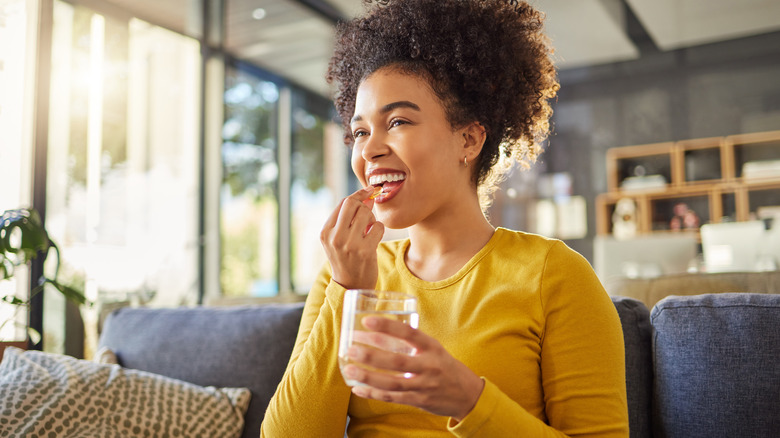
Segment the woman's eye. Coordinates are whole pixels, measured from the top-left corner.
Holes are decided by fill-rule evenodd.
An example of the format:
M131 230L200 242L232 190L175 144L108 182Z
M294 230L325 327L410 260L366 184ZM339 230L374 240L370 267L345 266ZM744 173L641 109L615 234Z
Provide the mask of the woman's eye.
M357 130L353 132L353 138L358 139L356 138L362 137L362 136L367 134L365 131L361 130Z
M406 121L398 119L392 119L390 123L390 127L394 127L408 123Z

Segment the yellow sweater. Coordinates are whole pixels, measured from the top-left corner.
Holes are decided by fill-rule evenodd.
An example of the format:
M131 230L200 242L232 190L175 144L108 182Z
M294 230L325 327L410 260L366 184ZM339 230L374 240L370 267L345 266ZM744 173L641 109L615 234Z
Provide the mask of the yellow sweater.
M434 282L421 281L408 270L403 260L409 240L382 243L378 249L379 275L377 289L400 291L418 297L419 329L437 339L453 355L485 379L485 387L474 409L459 423L407 406L371 400L353 396L341 377L336 359L344 288L330 280L329 269L324 269L309 295L291 360L264 417L261 436L271 438L342 437L349 414L349 437L538 437L571 436L628 437L628 423L622 331L616 310L586 260L559 241L499 228L485 247L451 278Z

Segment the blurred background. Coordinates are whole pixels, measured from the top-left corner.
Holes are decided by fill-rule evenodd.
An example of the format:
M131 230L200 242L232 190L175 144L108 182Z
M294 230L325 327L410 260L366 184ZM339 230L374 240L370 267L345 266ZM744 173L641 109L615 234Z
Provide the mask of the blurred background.
M42 349L77 355L94 345L102 317L113 308L129 305L165 306L302 300L325 260L318 238L322 223L339 199L357 188L324 78L335 24L362 11L362 0L0 0L0 211L35 206L61 250L62 280L83 290L94 305L74 313L59 295L48 294L29 309L43 334ZM553 131L544 154L531 170L516 170L503 185L489 214L494 225L560 237L604 272L603 246L614 240L663 234L678 243L682 228L688 243L676 268L688 269L702 251L701 225L760 220L776 215L780 198L780 2L774 0L531 0L547 17L547 32L554 44L562 91L554 104ZM30 288L29 277L0 282L0 292L25 296ZM695 213L695 225L673 225L678 203ZM759 162L763 173L756 184L741 172ZM625 214L616 206L625 197L635 206ZM25 336L6 327L3 338ZM612 255L638 251L634 249L610 249ZM11 311L0 306L0 318Z

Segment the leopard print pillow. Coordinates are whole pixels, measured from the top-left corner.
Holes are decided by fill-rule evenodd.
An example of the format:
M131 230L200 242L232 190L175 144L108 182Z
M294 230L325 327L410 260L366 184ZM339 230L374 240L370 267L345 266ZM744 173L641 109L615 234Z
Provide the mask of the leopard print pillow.
M75 436L82 437L240 437L244 424L244 416L250 400L250 391L245 388L226 388L204 387L146 372L123 368L119 365L101 364L56 354L7 348L0 369L0 436L43 437Z

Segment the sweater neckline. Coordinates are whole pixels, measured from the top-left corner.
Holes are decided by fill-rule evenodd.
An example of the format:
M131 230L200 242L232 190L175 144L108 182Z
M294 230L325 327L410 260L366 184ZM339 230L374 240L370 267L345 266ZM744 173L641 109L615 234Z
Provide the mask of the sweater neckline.
M405 257L410 245L410 239L405 239L396 255L395 265L403 280L408 283L417 288L430 290L441 289L445 288L459 281L494 248L499 241L508 231L501 227L497 227L488 242L463 266L454 274L448 278L435 281L429 281L423 280L413 274L408 268L405 262Z

